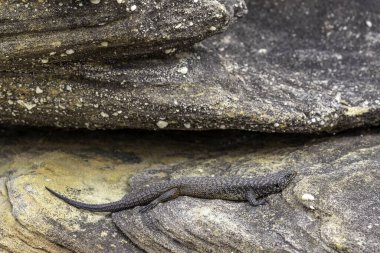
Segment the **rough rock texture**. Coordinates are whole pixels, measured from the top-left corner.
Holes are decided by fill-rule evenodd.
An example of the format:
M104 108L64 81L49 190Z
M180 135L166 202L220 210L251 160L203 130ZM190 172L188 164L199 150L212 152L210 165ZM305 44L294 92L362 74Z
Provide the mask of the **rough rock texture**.
M12 214L12 207L8 195L6 185L7 178L3 176L0 180L0 225L0 252L20 252L29 252L33 253L42 252L50 252L54 253L63 252L71 252L51 242L39 233L39 232L27 230L23 225L18 222Z
M158 1L144 0L119 1L113 0L102 1L98 4L93 4L88 0L82 1L0 1L0 70L16 69L57 62L77 60L86 60L97 61L101 59L124 58L151 53L174 53L177 47L182 48L222 31L238 17L244 15L246 8L244 1L238 0L206 0L198 1L176 0L162 0Z
M167 57L96 63L50 65L46 67L2 73L0 77L0 122L6 124L90 128L94 128L199 129L231 128L273 132L332 132L364 125L378 125L380 121L380 78L378 69L380 65L380 5L378 0L332 0L326 1L314 0L284 1L261 0L248 2L249 13L227 32L203 42L190 52L177 54Z
M1 190L0 249L5 249L12 252L142 252L135 247L120 233L109 217L102 215L94 215L77 212L66 206L60 205L45 192L44 186L53 183L59 188L74 182L81 184L80 176L85 173L89 176L102 178L105 184L113 185L121 190L123 185L121 175L128 176L122 163L129 164L127 153L118 168L123 170L115 179L112 174L108 175L104 174L110 161L99 161L104 167L94 171L90 168L96 167L97 159L94 151L81 151L76 149L74 142L71 151L78 151L78 154L72 154L69 147L61 143L65 152L60 152L60 145L43 141L42 135L37 142L27 138L25 143L21 138L20 146L12 142L18 139L2 138L2 143L10 142L10 145L2 145L2 154L7 154L1 158L0 179ZM87 154L93 154L92 162L86 162ZM87 200L101 199L101 193L96 196ZM118 166L118 162L112 162L112 166ZM16 158L13 152L17 153L21 159ZM77 186L73 185L72 191L76 191ZM88 182L87 187L91 187L92 183ZM113 196L104 196L105 200ZM132 159L131 165L136 162Z
M197 133L171 132L74 132L23 130L2 130L0 136L0 251L23 252L27 249L33 252L207 252L376 252L380 246L380 128L322 137L285 135L265 135L243 132L226 131ZM144 215L137 214L139 207L111 215L104 213L93 213L76 209L55 198L44 189L45 185L57 190L72 198L91 203L109 202L120 198L131 189L158 181L187 176L206 175L237 175L248 176L261 175L284 169L292 169L299 172L294 182L281 194L270 196L270 205L254 208L247 203L216 200L205 200L183 197L160 205Z
M113 214L113 219L123 232L137 245L148 252L314 252L377 252L380 246L380 138L379 131L362 135L358 134L308 141L297 147L288 147L272 148L275 140L270 138L268 144L254 152L248 152L230 163L224 162L226 157L219 157L212 160L207 159L198 163L191 162L178 165L175 171L156 170L148 174L169 173L171 178L197 173L197 169L202 168L202 174L233 175L239 174L244 175L263 174L270 170L292 169L299 172L296 182L281 195L270 197L270 204L262 207L254 208L246 203L236 203L219 200L213 201L182 197L164 204L143 215L138 213L138 208Z

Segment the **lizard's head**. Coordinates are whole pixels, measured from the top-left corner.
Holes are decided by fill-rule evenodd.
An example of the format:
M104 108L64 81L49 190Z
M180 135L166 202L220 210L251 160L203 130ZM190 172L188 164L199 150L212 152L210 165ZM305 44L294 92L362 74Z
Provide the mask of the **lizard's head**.
M265 182L262 189L264 195L267 195L280 192L283 190L290 184L297 174L297 172L293 171L282 171L272 174L266 178L265 177Z
M278 188L279 191L281 191L287 187L293 180L297 174L297 172L293 171L281 171L277 173L275 174L277 174L275 178L277 179L276 182L275 187Z

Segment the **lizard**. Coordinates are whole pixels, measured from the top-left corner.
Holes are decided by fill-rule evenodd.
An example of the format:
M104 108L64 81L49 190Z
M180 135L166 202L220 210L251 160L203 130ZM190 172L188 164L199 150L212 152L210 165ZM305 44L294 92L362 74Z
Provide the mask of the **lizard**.
M295 171L281 171L276 173L258 177L251 178L234 176L235 177L186 177L157 183L142 189L135 190L118 201L104 204L89 204L76 201L64 196L49 188L45 187L50 193L67 203L77 208L95 212L116 212L132 208L138 206L143 206L139 212L143 213L153 208L160 203L174 199L180 196L186 196L207 199L219 199L235 201L248 201L250 205L257 206L267 204L265 197L280 192L288 186L297 174Z

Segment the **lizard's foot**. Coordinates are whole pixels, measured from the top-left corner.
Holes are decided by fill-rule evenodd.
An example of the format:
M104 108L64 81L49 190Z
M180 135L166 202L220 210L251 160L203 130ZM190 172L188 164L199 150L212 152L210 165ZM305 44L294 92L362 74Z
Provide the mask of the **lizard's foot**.
M152 209L152 206L148 205L141 207L139 211L137 211L141 214L142 214Z
M266 199L261 199L257 201L254 206L260 206L269 204L269 201Z

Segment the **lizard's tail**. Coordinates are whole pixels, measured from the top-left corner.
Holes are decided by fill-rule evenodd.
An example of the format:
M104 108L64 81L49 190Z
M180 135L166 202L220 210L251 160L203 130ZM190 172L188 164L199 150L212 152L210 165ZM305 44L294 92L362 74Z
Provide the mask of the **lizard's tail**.
M77 208L91 211L96 212L115 212L123 210L129 208L124 201L120 200L120 201L113 202L105 204L89 204L73 200L66 197L58 193L47 187L45 187L49 192L58 198L71 205Z

